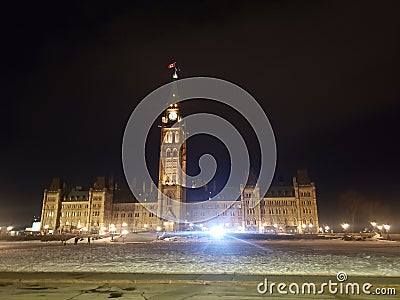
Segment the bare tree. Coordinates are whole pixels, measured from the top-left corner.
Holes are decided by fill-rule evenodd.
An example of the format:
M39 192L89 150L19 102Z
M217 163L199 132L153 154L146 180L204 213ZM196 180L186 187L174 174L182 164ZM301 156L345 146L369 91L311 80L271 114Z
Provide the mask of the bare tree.
M365 198L359 193L352 190L350 190L343 193L340 197L340 206L343 211L344 216L350 224L352 229L355 230L356 222L360 225L361 217L362 216L365 202Z

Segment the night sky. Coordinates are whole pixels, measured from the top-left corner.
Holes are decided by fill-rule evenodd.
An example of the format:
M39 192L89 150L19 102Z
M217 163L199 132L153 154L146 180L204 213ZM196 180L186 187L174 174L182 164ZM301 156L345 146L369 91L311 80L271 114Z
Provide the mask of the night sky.
M138 102L150 92L172 79L167 64L177 61L181 68L181 77L207 76L225 79L245 88L259 101L274 128L278 152L276 176L289 182L299 168L306 168L317 187L320 223L343 221L340 200L351 192L366 201L376 201L385 213L385 223L399 220L400 145L399 140L400 84L400 33L399 2L376 2L278 1L250 2L254 5L244 5L242 1L173 1L85 2L81 1L41 3L16 1L1 8L1 70L0 225L27 224L41 211L43 191L54 177L62 177L70 187L76 185L91 186L98 175L114 176L117 181L124 183L121 159L121 143L126 122ZM204 102L189 101L182 109L188 113L198 110L219 112ZM151 137L155 146L159 141L159 131ZM192 141L192 149L205 144L200 141ZM155 164L149 167L157 170Z

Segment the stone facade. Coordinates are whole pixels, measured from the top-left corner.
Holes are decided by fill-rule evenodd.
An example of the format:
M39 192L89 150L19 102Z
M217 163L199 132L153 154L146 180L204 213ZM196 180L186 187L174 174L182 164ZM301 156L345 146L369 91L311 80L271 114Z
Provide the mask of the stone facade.
M187 205L185 188L186 172L186 130L180 111L176 81L172 86L168 107L161 119L161 134L158 188L158 192L146 191L144 183L141 195L145 195L145 199L139 199L141 203L134 203L131 193L121 198L121 193L114 181L99 176L90 189L86 190L78 187L68 190L63 182L56 178L44 192L41 220L42 231L59 232L82 231L96 233L151 230L166 231L192 228L198 226L204 228L218 225L233 230L244 230L262 232L316 233L319 229L315 185L310 180L306 170L299 171L290 185L279 184L271 187L266 195L262 197L257 186L235 187L240 189L241 199L208 200L195 206ZM188 220L196 224L191 224L181 220Z
M85 190L79 187L69 190L65 190L65 184L59 179L54 179L49 188L44 191L41 225L44 232L75 232L80 231L97 233L114 231L118 233L125 229L129 232L150 230L169 231L178 229L177 222L164 218L160 218L153 212L158 210L158 201L154 198L142 203L133 202L132 199L124 199L129 202L120 203L115 201L118 196L119 190L114 182L103 177L98 177L92 188ZM189 208L186 212L189 220L195 220L200 217L209 221L196 223L193 225L205 228L216 226L222 226L229 230L240 230L273 233L285 232L290 233L317 233L319 226L315 184L309 179L306 171L298 171L291 185L279 184L271 186L266 196L260 198L257 187L251 186L242 187L240 199L234 201L220 200L210 200L194 209Z

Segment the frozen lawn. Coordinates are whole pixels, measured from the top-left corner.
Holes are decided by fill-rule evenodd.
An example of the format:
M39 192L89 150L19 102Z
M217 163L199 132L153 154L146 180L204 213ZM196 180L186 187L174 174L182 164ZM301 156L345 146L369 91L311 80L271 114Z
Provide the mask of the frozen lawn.
M257 241L223 240L203 240L199 241L182 241L168 242L162 241L138 243L109 243L109 241L88 244L83 242L77 245L70 244L63 246L60 242L42 243L38 242L22 243L0 243L0 272L9 271L22 271L33 272L37 271L68 272L78 271L99 272L165 273L234 273L271 275L276 274L296 274L335 275L340 270L352 275L390 276L400 276L400 243L384 241L352 242L337 240Z

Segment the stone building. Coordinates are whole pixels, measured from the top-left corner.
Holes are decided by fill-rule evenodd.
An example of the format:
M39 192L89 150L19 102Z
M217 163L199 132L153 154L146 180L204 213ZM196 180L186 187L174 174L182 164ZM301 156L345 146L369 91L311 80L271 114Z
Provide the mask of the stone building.
M83 232L100 233L113 231L119 233L125 230L129 232L151 230L149 231L164 230L169 231L178 229L177 222L166 217L160 218L153 212L158 210L158 199L148 194L149 198L148 202L134 202L133 197L126 193L121 196L121 192L112 180L108 180L104 177L98 177L92 187L85 190L81 187L76 187L66 191L64 182L57 178L53 179L49 188L44 191L41 225L44 232ZM315 184L311 182L306 171L301 169L297 174L290 185L281 183L271 186L266 196L261 198L256 187L252 186L242 187L241 198L233 201L223 200L215 200L205 201L195 209L188 209L186 213L188 220L207 219L207 222L194 222L194 226L209 228L215 226L223 226L226 230L243 231L255 231L269 233L317 233L319 226Z
M67 190L64 182L56 177L44 192L41 219L42 232L62 232L79 231L97 233L150 230L167 231L192 228L198 226L204 228L215 226L223 226L227 229L263 232L314 233L319 230L315 183L311 182L306 170L298 171L291 184L278 184L271 187L265 196L260 194L257 186L248 185L233 188L240 189L240 199L211 200L202 202L195 206L181 205L187 203L185 188L181 187L185 185L186 159L186 130L180 110L176 85L172 84L169 105L161 119L161 131L158 188L157 192L143 190L144 199L134 200L132 194L122 192L113 181L99 176L91 188L85 190L81 186ZM182 224L178 220L190 220L193 224Z

